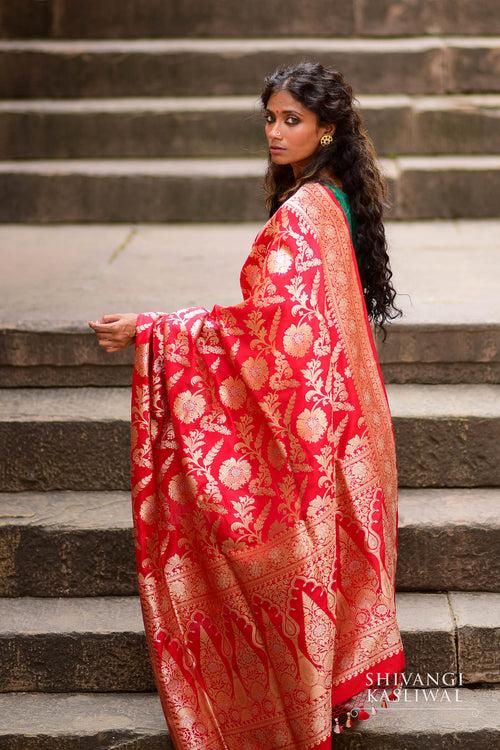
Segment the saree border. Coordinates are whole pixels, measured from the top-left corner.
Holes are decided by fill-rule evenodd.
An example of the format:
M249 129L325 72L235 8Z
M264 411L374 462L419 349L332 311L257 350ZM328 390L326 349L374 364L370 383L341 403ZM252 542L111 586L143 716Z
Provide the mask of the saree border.
M325 286L326 298L334 314L349 362L357 365L351 368L358 398L368 426L370 443L382 481L385 501L391 507L397 506L398 496L398 486L394 428L389 403L369 322L355 252L346 217L336 197L325 186L306 183L288 202L306 218L310 230L317 240L325 267ZM340 306L336 300L349 298L351 308ZM385 419L379 420L380 413L385 414Z
M398 483L395 435L390 407L366 308L355 250L347 218L337 197L325 186L319 183L306 183L287 203L291 210L301 215L318 244L325 271L325 299L331 310L350 365L355 387L360 406L368 428L368 440L378 472L386 509L391 508L396 525L392 541L394 549L392 571L388 572L384 562L382 585L386 593L394 593L394 615L392 627L399 631L395 605L395 575L397 559L397 527ZM353 697L365 688L367 674L378 667L384 671L401 673L405 666L404 645L400 642L399 647L380 652L377 660L352 672L349 677L341 676L332 684L332 705ZM344 306L337 301L349 299L350 305Z

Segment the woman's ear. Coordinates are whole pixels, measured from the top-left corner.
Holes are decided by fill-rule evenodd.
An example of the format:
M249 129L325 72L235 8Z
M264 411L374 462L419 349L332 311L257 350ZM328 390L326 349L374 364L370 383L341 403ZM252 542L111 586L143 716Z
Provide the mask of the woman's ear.
M321 131L321 136L328 134L332 136L332 138L333 138L336 128L336 126L332 124L327 124L329 125L324 126L321 128L322 132Z

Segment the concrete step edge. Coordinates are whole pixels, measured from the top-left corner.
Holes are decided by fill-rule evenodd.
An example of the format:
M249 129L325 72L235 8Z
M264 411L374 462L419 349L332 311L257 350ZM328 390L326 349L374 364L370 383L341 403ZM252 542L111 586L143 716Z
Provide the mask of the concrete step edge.
M63 175L70 174L122 175L126 174L135 175L143 174L148 175L188 177L208 176L215 178L250 176L257 177L264 175L267 161L257 158L207 158L202 159L190 158L169 158L147 159L131 158L109 159L70 159L6 161L0 161L0 173ZM385 176L395 178L407 171L438 171L442 170L465 171L500 171L500 155L496 154L467 155L402 156L391 159L385 157L378 160L379 165Z
M91 492L69 490L46 492L0 492L0 527L12 527L41 528L58 533L63 530L101 530L132 529L132 523L130 493L126 491L95 491ZM420 529L454 527L500 530L500 487L479 487L475 488L399 488L399 529L411 528Z
M88 634L99 635L118 633L144 633L139 596L96 596L92 597L0 597L0 639L13 636L68 635ZM500 593L490 592L396 592L397 617L403 633L434 633L454 631L456 626L460 627L493 629L500 626Z
M260 99L249 96L215 95L211 97L200 96L130 97L83 98L69 98L62 100L45 98L11 99L0 100L0 114L7 112L80 113L105 113L174 112L225 112L256 110L260 110ZM416 111L454 111L463 112L465 107L469 110L500 107L500 95L496 93L486 94L447 94L423 95L360 94L358 98L361 109L380 109L409 108Z
M91 39L69 40L28 40L24 39L0 40L0 52L19 51L36 51L54 53L126 52L130 53L139 52L161 53L168 52L211 52L218 54L267 51L306 50L314 50L315 54L332 51L341 51L357 53L365 51L404 52L449 48L498 48L500 44L500 34L488 36L482 35L465 36L453 35L397 37L331 37L327 39L318 37L299 37L289 38L271 37L218 39L204 38L162 38L102 40Z
M23 423L35 421L40 422L104 422L129 420L130 387L112 387L108 388L86 387L28 388L0 389L0 422ZM410 384L388 384L387 391L393 417L404 419L500 419L500 384Z

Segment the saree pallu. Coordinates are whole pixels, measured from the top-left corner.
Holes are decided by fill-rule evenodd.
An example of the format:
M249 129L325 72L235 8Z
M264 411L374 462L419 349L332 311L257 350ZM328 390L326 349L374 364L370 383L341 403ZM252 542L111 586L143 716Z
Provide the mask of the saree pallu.
M140 314L137 321L131 407L131 486L138 585L149 653L164 714L177 750L325 750L332 746L332 718L337 707L377 682L378 676L402 672L404 656L395 608L398 491L394 433L387 396L370 327L346 214L329 190L317 182L303 186L279 208L256 237L239 276L243 299L239 304Z

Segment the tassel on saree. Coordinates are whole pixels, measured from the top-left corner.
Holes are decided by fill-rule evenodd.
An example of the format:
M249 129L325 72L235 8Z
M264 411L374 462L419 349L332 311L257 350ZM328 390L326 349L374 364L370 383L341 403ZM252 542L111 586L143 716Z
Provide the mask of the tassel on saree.
M364 709L364 706L362 706L357 717L359 721L360 720L363 721L368 719L370 718L370 714Z

